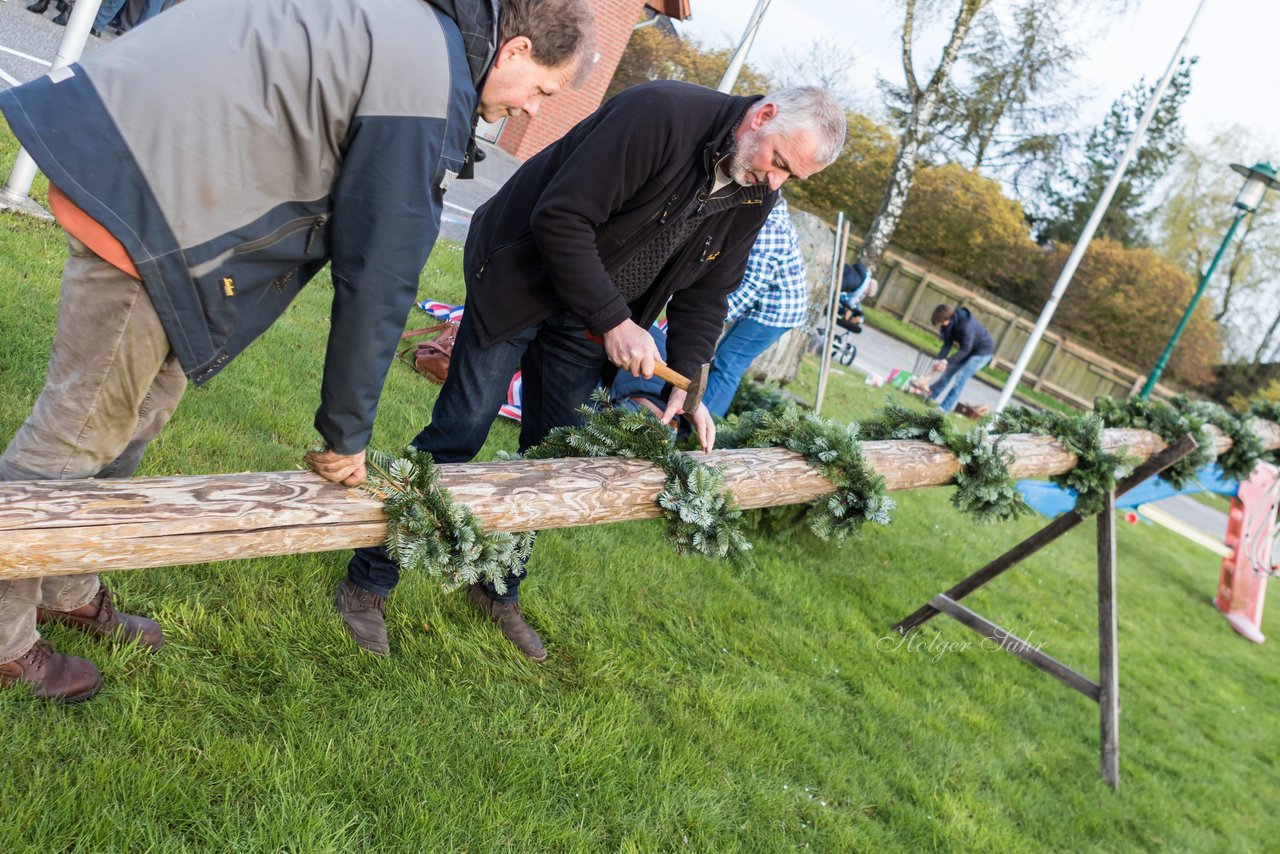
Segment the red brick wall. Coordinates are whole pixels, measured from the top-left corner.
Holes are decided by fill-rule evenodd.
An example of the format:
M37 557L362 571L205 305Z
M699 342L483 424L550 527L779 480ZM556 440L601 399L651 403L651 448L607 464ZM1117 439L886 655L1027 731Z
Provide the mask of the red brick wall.
M599 106L635 24L639 21L644 0L590 0L596 17L598 60L585 85L579 90L562 92L544 101L535 118L523 116L507 120L498 139L498 146L521 160L528 159L556 140Z

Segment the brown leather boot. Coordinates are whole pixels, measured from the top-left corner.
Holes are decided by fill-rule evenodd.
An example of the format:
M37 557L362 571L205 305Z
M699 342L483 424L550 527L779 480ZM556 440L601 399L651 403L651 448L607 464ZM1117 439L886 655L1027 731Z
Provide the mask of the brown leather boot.
M144 617L117 612L118 597L101 582L98 591L88 604L69 612L41 609L37 610L37 622L43 624L61 624L76 628L96 638L109 639L128 643L136 639L142 646L152 652L158 651L164 644L163 631L157 623Z
M102 683L101 673L93 663L83 658L57 653L47 641L40 638L26 654L14 660L0 664L0 688L28 685L34 696L40 699L50 699L63 703L71 703L87 699L97 693Z
M539 635L524 619L518 602L504 603L493 598L480 582L470 586L468 593L468 600L492 620L498 623L505 637L510 641L527 657L537 663L546 659L547 653Z
M361 588L348 578L344 578L334 590L335 608L341 616L348 632L360 648L377 656L390 656L390 651L385 619L386 598Z

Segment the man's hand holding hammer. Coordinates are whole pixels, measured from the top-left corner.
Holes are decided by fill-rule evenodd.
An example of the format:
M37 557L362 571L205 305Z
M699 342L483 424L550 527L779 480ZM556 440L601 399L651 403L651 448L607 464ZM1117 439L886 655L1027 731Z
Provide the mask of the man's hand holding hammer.
M667 369L650 334L628 318L604 334L605 352L611 362L635 376L650 378L656 373L673 385L668 398L668 405L660 419L666 424L679 413L687 414L699 437L702 450L708 453L713 449L715 440L715 424L710 412L702 402L708 366L703 366L699 377L686 379Z

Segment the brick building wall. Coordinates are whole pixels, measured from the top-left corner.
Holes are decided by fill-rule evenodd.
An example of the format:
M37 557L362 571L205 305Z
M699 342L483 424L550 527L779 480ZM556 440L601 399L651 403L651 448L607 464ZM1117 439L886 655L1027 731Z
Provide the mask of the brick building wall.
M562 92L545 101L534 118L523 116L507 119L496 144L504 150L522 160L528 159L559 138L599 106L635 25L640 19L645 0L591 0L597 27L597 58L593 72L580 90Z

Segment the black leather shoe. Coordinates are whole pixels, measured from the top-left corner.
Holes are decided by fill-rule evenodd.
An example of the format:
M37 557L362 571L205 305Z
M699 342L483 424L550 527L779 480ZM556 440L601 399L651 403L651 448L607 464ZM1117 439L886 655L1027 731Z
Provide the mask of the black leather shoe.
M493 598L480 582L471 586L468 591L468 600L494 622L498 623L505 637L511 642L528 658L536 662L541 662L546 659L547 653L539 635L524 619L518 602L504 603Z
M38 1L26 7L28 11L38 14L43 14L49 7L51 0L36 0Z

